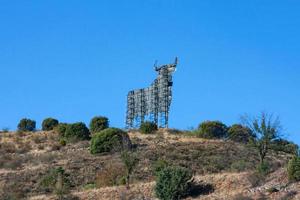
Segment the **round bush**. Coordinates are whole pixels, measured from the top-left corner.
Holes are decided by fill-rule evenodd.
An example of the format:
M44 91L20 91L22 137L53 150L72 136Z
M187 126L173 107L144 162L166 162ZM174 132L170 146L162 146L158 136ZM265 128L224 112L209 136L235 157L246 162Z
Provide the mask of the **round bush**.
M54 129L60 136L64 136L64 135L69 124L65 123L59 123Z
M223 138L227 136L227 126L221 122L219 121L205 121L200 124L198 130L198 136L201 137L209 139L218 138Z
M158 129L157 125L153 122L145 121L147 122L143 122L140 126L140 132L144 134L151 134L158 130Z
M43 120L42 125L42 130L45 131L49 131L54 129L59 123L59 121L55 119L51 118L45 118L47 119Z
M252 131L247 127L245 127L239 124L233 124L229 129L227 133L228 135L228 139L232 140L233 141L242 143L246 144L247 143L253 138L254 138Z
M18 130L21 131L34 131L36 128L36 123L35 121L30 119L24 118L25 119L21 119L18 125Z
M93 134L97 132L99 132L109 127L109 122L108 118L100 116L96 116L98 117L95 117L91 120L90 125L90 130L92 134L93 132Z
M163 169L158 173L158 175L157 180L155 188L155 192L157 197L162 200L175 200L180 199L186 195L188 194L191 180L192 180L192 175L191 171L185 168L177 167L167 167Z
M64 137L68 140L75 140L73 141L80 140L85 140L90 139L90 134L89 130L84 123L80 122L72 124L70 124L68 125L64 134Z
M293 157L289 162L288 165L288 177L290 181L300 181L300 157L298 156Z
M120 151L122 150L131 148L131 142L129 137L128 134L120 129L114 128L109 128L97 133L95 133L92 137L90 146L90 150L92 154L94 154L106 152Z

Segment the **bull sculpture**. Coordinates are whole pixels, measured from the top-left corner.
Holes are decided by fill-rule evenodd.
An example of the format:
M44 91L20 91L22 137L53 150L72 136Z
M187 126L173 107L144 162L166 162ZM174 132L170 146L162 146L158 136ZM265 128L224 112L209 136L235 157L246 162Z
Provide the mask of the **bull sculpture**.
M178 62L177 56L174 63L159 66L159 68L155 63L155 70L158 74L157 77L151 85L150 87L129 91L127 98L126 126L128 128L139 127L145 120L154 122L158 127L164 128L168 128L169 118L169 111L172 99L172 85L173 87L172 75L176 70Z

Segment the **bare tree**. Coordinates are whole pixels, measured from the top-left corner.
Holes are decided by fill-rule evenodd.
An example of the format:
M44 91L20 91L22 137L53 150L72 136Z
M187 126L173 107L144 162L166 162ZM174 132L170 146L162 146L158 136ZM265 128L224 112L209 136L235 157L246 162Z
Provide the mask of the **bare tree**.
M260 160L260 164L263 164L266 156L270 148L270 145L272 141L281 137L281 132L282 128L280 122L279 117L274 117L273 114L270 114L266 112L261 112L260 116L254 117L250 117L249 115L245 115L241 117L242 121L242 123L248 127L253 133L254 137L251 142L258 152Z

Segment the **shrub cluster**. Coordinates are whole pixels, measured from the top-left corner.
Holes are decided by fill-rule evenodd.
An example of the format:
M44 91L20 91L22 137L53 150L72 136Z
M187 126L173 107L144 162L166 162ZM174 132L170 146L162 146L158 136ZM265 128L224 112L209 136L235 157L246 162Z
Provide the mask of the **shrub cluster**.
M141 123L140 128L140 132L144 134L151 134L157 131L158 129L157 125L153 122L148 121Z
M300 157L298 156L293 157L289 162L288 165L288 177L290 181L300 181Z
M245 144L247 143L254 137L252 131L247 127L243 126L239 124L234 124L229 128L227 132L228 138L229 139L236 142L245 143Z
M62 137L63 137L69 124L65 123L59 123L55 128L54 130Z
M30 119L24 118L25 119L21 119L18 125L18 130L21 131L34 131L36 128L36 123L35 121Z
M67 125L64 135L65 138L69 141L87 140L90 139L90 134L89 130L84 123L80 122L78 122L76 123Z
M217 138L225 138L227 135L227 129L228 129L226 125L219 121L204 121L199 125L197 133L199 137L210 139Z
M59 123L60 122L56 119L51 118L47 118L43 120L42 125L42 130L45 131L49 131L54 129Z
M129 149L131 146L131 142L129 137L127 133L120 129L114 128L109 128L97 133L95 133L92 137L90 146L90 150L92 154L107 152L122 151L120 150Z
M270 148L276 151L279 151L291 154L297 154L299 148L298 145L295 144L291 142L284 139L277 139L273 141L272 142L270 146Z
M155 161L152 166L152 170L154 175L157 176L158 176L159 173L165 168L171 165L166 161L162 159L158 159L160 160Z
M185 168L177 167L166 167L163 169L158 173L157 180L155 188L155 192L157 197L162 200L172 200L179 199L183 197L188 194L190 186L190 184L192 180L192 172L189 170Z
M92 134L99 132L109 127L109 121L107 117L106 117L99 116L95 117L91 120L90 125L90 130Z

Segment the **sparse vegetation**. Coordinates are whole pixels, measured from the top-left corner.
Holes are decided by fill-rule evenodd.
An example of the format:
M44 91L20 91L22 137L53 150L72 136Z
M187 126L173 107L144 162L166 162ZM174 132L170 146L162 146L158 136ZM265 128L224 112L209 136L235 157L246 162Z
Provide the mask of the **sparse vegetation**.
M289 161L288 166L288 177L290 181L300 181L300 158L299 156L295 156Z
M140 129L141 133L146 134L150 134L155 133L158 129L157 125L153 122L147 121L145 122L144 122L140 125Z
M115 163L109 162L108 163L102 170L97 173L95 185L98 188L112 186L123 185L126 183L125 176L126 178L126 174L125 167L119 163Z
M206 195L208 199L212 197L224 197L224 192L228 190L227 184L236 191L247 190L255 191L263 187L262 195L270 195L273 184L280 179L287 191L286 196L283 192L282 186L278 186L279 191L271 193L277 198L280 194L283 199L290 194L294 197L298 197L295 191L300 187L295 179L290 179L291 183L288 182L284 168L295 150L289 141L272 139L269 152L263 162L270 163L266 166L260 164L256 149L244 144L246 140L234 140L226 136L230 140L205 140L197 138L193 131L183 131L159 129L159 134L151 135L142 134L137 130L128 134L122 130L111 128L122 134L104 134L109 128L92 135L101 135L103 143L100 147L108 150L95 156L91 154L92 142L85 140L70 144L71 139L65 138L65 131L69 125L63 124L62 131L58 133L58 126L53 129L56 131L24 132L10 132L0 134L0 181L7 183L0 186L0 199L25 199L41 195L42 198L55 198L49 193L56 194L58 198L71 199L70 195L64 192L64 184L59 183L46 187L41 187L41 177L51 176L57 168L62 167L68 172L66 176L70 185L74 194L81 199L94 199L100 197L100 199L118 199L122 198L137 199L155 199L156 188L154 180L158 178L163 171L170 168L191 169L195 173L195 177L187 181L188 189L181 193L178 198L195 197ZM165 181L166 186L164 192L174 191L182 188L169 181ZM239 196L233 191L225 194L227 199L236 199L243 196ZM243 193L250 198L255 196L249 193ZM130 190L126 190L125 184L130 184ZM272 150L275 148L279 149L277 153ZM292 168L290 163L288 169ZM175 178L171 180L179 180Z
M96 116L98 117L95 117L91 120L90 125L90 130L92 134L99 132L107 128L109 128L109 121L107 117L100 116Z
M268 162L264 161L263 163L259 163L259 165L257 167L257 171L260 175L265 176L270 173L270 166Z
M188 194L190 185L192 181L192 172L189 170L185 168L177 167L166 167L158 173L157 182L155 188L155 192L158 198L162 200L174 200L179 199L183 197Z
M210 139L219 138L225 138L227 135L227 126L221 122L219 121L205 121L200 124L196 133L199 137Z
M271 149L278 152L283 152L291 154L297 154L299 148L298 145L297 145L292 142L288 141L284 139L277 139L273 141L272 141L270 146L270 150Z
M65 137L67 141L71 141L72 142L82 140L86 140L90 139L90 134L89 130L84 123L80 122L76 123L68 125L64 134L64 138Z
M240 161L233 162L231 165L231 170L235 172L241 172L245 171L249 169L251 169L251 167L249 163L244 160L238 160Z
M138 159L136 153L135 153L128 151L123 151L121 154L121 158L125 166L126 170L126 183L127 189L129 189L130 179L131 176L134 170L134 169L138 163L139 160Z
M54 129L59 123L60 122L56 119L51 118L47 118L43 120L42 125L42 130L45 131L49 131Z
M36 128L36 123L35 121L30 119L24 118L25 119L21 119L18 125L18 130L21 131L34 131Z
M71 183L68 177L69 175L65 173L65 170L61 167L60 167L49 171L47 175L44 177L42 179L40 184L42 188L48 191L52 192L57 195L59 199L63 199L65 195L69 193L70 191Z
M112 152L125 150L130 148L131 146L131 142L129 138L128 134L120 129L114 128L109 128L93 135L91 141L90 150L92 154L94 154L106 152Z

